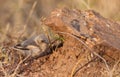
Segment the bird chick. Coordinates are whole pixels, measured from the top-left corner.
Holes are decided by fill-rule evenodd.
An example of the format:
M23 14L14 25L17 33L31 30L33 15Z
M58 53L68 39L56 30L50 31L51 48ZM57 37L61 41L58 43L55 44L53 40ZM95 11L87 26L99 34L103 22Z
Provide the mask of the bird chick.
M21 54L24 56L28 56L29 55L34 58L39 57L41 57L49 54L53 52L52 51L59 47L61 47L63 44L63 40L61 40L59 36L55 37L51 36L47 36L44 34L39 34L41 35L34 36L26 40L21 43L16 45L15 47L14 45L14 49L18 50L20 53Z
M21 43L16 45L14 48L18 50L21 50L19 51L23 54L22 55L26 56L30 55L32 57L38 57L43 56L49 53L50 53L50 51L49 44L50 44L49 40L45 34L41 34L37 36L34 36L26 40Z

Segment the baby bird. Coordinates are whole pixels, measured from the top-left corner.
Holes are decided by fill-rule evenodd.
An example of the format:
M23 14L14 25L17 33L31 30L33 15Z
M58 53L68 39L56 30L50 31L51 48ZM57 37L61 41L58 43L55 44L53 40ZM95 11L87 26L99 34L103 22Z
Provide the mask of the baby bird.
M26 40L21 43L16 45L14 48L18 50L22 53L22 55L26 56L30 55L32 57L40 57L50 53L50 46L49 48L50 42L48 38L45 34L41 34L37 36L34 36Z
M34 36L26 40L21 43L16 45L15 47L14 45L14 49L18 50L20 53L21 54L24 56L29 56L33 58L41 57L49 54L53 52L52 51L56 49L57 48L61 47L63 44L63 40L61 40L59 36L56 37L48 35L47 37L45 34L39 34L41 35Z

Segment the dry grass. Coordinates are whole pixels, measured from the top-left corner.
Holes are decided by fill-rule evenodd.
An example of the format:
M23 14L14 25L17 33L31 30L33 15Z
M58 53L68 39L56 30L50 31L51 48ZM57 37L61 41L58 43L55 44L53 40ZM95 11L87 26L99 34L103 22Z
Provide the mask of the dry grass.
M49 0L36 0L36 2L32 0L20 0L16 1L12 0L1 0L0 5L0 16L1 14L0 23L0 37L2 37L1 42L6 38L7 38L6 35L8 34L12 36L17 37L18 34L19 36L19 32L25 28L26 28L23 36L27 36L26 37L30 36L30 35L35 33L39 33L41 32L40 30L41 26L40 17L43 17L48 15L54 8L61 7L65 7L81 9L83 10L88 9L92 9L99 12L100 13L105 17L108 18L115 20L119 22L120 20L120 12L119 14L120 9L120 5L119 0L87 0L69 0L71 1L65 0ZM24 26L26 25L27 27Z
M18 74L18 70L20 69L21 63L22 65L24 61L29 58L30 55L27 56L27 57L22 60L21 59L19 63L18 63L16 68L15 68L13 73L11 74L8 73L5 69L3 65L5 64L1 62L0 61L0 66L1 70L3 73L4 77L16 77L17 76L21 77L23 76Z

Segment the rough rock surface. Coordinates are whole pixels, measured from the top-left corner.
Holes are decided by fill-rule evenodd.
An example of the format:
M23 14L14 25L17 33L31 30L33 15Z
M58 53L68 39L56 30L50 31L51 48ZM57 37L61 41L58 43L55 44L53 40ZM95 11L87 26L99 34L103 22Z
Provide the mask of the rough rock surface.
M108 43L108 45L112 45L111 46L116 48L120 50L120 25L114 22L103 17L98 13L91 10L82 11L74 9L75 10L63 9L57 9L57 10L52 12L52 13L48 19L46 19L45 24L52 28L54 31L65 32L70 33L79 37L83 37L91 40L95 42L96 42L96 44L104 42L104 43Z

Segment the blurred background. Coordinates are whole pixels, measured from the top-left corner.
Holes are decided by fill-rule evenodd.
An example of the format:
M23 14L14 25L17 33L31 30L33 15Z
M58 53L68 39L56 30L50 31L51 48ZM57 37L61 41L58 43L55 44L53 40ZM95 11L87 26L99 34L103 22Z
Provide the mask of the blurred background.
M41 28L41 26L44 24L41 24L40 20L43 19L49 15L51 11L55 9L56 8L60 8L64 7L80 9L81 10L85 10L90 9L94 10L98 12L103 16L110 19L117 21L115 22L120 22L120 1L118 0L0 0L0 35L1 39L0 42L1 42L8 38L12 38L12 40L17 39L15 38L20 39L22 35L22 37L26 37L31 36L38 33L43 32Z

